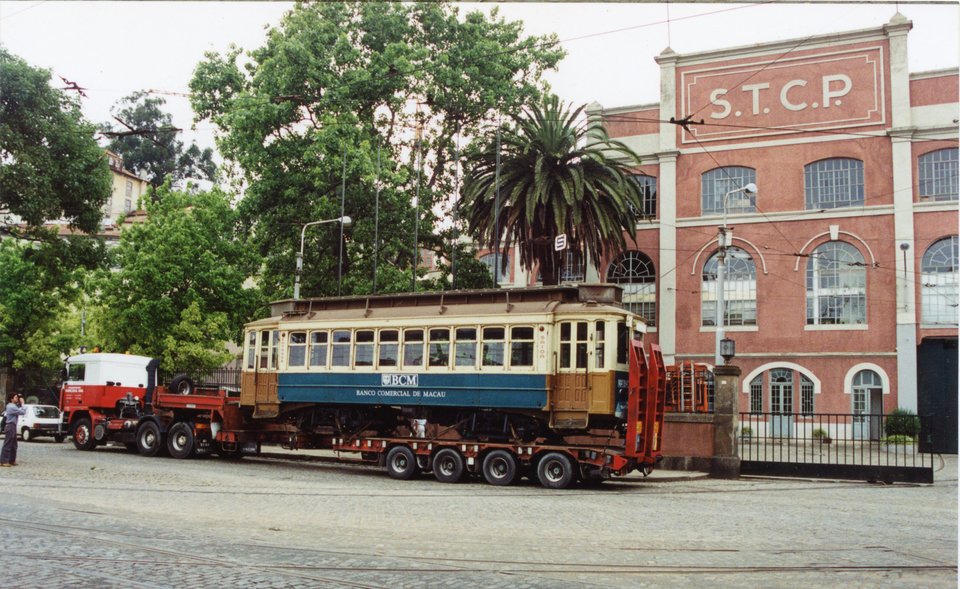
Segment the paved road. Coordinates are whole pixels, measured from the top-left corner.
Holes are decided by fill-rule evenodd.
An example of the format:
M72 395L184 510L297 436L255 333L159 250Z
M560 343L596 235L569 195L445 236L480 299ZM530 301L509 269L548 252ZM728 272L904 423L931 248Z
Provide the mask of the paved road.
M945 457L933 486L752 479L722 481L699 478L634 479L597 488L548 491L527 482L505 489L474 482L449 486L425 479L399 483L373 468L306 461L247 458L240 461L147 459L114 447L79 453L71 444L44 440L20 445L20 467L0 469L3 506L0 510L0 535L6 587L251 587L414 588L427 587L563 588L708 586L715 587L957 587L957 457Z

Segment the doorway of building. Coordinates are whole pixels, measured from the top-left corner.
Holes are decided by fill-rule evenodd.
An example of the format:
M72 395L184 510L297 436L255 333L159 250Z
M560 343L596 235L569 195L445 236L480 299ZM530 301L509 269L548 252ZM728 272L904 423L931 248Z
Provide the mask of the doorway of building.
M958 454L958 352L957 337L945 338L924 338L918 348L918 415L922 416L922 429L920 439L920 450L926 452Z
M852 438L857 439L866 439L879 441L882 433L882 415L883 411L882 396L882 380L878 373L871 370L861 370L854 376L852 392Z
M793 371L786 369L775 369L770 372L770 435L774 437L792 437L794 421L793 408Z

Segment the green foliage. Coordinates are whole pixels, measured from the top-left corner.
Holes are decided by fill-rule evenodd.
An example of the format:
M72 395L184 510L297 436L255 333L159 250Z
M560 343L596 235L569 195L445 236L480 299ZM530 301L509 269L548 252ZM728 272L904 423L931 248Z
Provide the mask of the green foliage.
M163 110L165 99L151 96L145 92L136 92L118 101L111 111L126 124L106 123L101 126L105 132L149 131L145 134L141 133L118 136L111 140L107 148L124 158L124 167L137 173L145 172L152 185L159 186L169 177L175 180L186 178L201 178L213 180L216 172L212 148L202 150L194 143L185 150L182 142L178 139L171 115Z
M218 147L224 156L237 164L248 187L239 210L265 263L260 283L270 298L289 296L302 223L340 217L341 181L346 161L345 213L355 220L342 245L337 225L322 225L307 229L302 289L305 296L336 294L338 269L343 274L343 294L371 292L376 258L378 292L409 290L413 277L415 244L450 258L450 241L442 239L436 228L455 186L455 138L473 136L499 112L512 112L537 99L543 91L540 73L555 66L564 53L555 46L555 37L523 37L521 24L473 12L462 17L450 3L403 4L399 3L325 2L296 5L268 35L264 46L244 54L235 48L222 55L210 53L197 67L190 85L193 110L219 127ZM346 254L342 267L337 267L341 244ZM374 225L379 208L379 231ZM419 206L412 201L419 190ZM374 204L379 187L379 207Z
M817 428L812 431L811 435L815 439L820 439L829 437L828 432L821 428Z
M741 433L742 437L751 437L753 433L753 430L751 426L747 425L741 427Z
M919 417L909 409L897 408L887 415L884 428L887 436L906 436L912 439L920 433L921 425Z
M148 220L124 229L116 254L117 269L102 273L100 280L100 307L96 317L107 350L128 351L162 359L164 368L171 371L215 366L222 362L225 342L239 340L242 325L253 315L260 303L259 291L244 287L245 279L255 273L259 260L236 234L236 213L230 206L228 197L219 191L191 194L172 191L165 185L157 190L154 201L147 204ZM175 362L185 362L190 366L178 366Z
M553 246L555 236L566 233L570 250L581 256L587 254L598 269L604 257L615 255L626 248L625 234L633 236L637 211L642 210L642 196L638 185L631 177L630 166L639 164L639 157L624 144L610 139L600 123L579 119L584 106L571 111L554 95L512 117L513 124L503 128L500 138L491 137L478 153L472 155L464 186L463 215L469 222L468 232L489 248L518 246L520 261L529 271L539 267L544 285L559 284L560 257Z
M0 187L0 210L20 216L29 227L25 234L32 236L45 221L63 218L86 233L97 231L102 216L101 208L110 195L112 181L105 157L94 139L96 128L82 119L78 102L61 91L50 87L50 71L32 67L23 60L0 48Z
M59 369L61 354L68 354L75 344L80 331L63 319L69 312L69 304L79 296L78 282L83 269L67 269L66 264L57 266L48 263L57 258L48 252L49 246L45 244L36 247L10 239L0 241L0 366L12 368L21 374L23 382L43 384L43 375Z
M901 434L891 435L885 436L882 440L885 444L900 445L912 444L916 443L915 437Z

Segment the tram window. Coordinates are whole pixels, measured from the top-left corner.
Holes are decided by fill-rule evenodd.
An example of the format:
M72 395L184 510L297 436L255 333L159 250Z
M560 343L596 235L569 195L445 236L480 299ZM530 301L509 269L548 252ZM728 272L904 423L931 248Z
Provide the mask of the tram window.
M396 330L381 330L379 335L380 339L378 365L382 367L385 366L397 367L399 352L399 332Z
M534 331L532 327L511 327L511 366L520 367L529 367L533 366L534 351Z
M265 369L269 368L270 348L270 340L268 331L262 331L260 337L259 369Z
M269 333L271 333L271 359L270 368L275 369L279 367L278 357L279 351L279 330L274 330Z
M576 364L577 368L585 368L587 365L587 360L588 344L587 342L588 322L577 322L577 333L576 356Z
M328 332L324 331L316 331L311 333L310 344L310 366L315 367L326 368L328 358Z
M423 345L424 337L423 330L419 329L407 330L404 333L403 360L403 366L408 367L418 367L423 366Z
M625 322L617 322L617 357L616 359L618 364L626 364L628 361L628 330Z
M455 331L456 338L455 351L455 365L465 367L476 367L476 360L477 328L457 328Z
M350 366L350 352L351 332L348 330L334 330L332 338L332 366Z
M436 367L444 367L449 366L450 346L450 329L442 328L444 329L429 329L429 366Z
M252 370L256 368L256 343L257 331L250 331L248 335L247 356L247 361L246 365L247 369Z
M288 367L304 367L306 362L306 357L307 337L306 332L291 332L289 342L287 363Z
M504 366L505 329L501 327L483 327L482 358L482 362L483 366Z
M560 350L560 368L569 368L571 360L571 324L567 322L560 323L560 337L561 341Z
M595 368L600 369L604 369L605 355L605 321L597 321L595 324Z
M359 330L356 332L355 357L354 362L355 366L373 366L374 352L374 330Z

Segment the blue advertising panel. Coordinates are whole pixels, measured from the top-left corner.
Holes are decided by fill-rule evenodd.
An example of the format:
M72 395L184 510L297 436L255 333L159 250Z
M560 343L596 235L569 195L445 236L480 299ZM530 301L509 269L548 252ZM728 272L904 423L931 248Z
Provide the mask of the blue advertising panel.
M546 376L542 374L477 374L377 373L325 373L285 373L279 375L278 394L281 402L348 404L515 408L520 409L545 409L547 402Z

